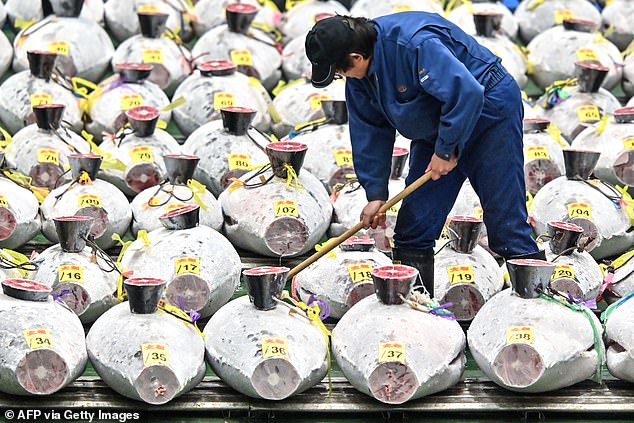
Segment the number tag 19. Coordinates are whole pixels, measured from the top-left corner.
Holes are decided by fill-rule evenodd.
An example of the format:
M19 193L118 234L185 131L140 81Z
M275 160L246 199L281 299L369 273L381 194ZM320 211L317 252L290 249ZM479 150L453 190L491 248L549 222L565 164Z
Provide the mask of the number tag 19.
M473 269L471 265L461 265L457 266L450 266L447 270L450 282L450 284L467 283L474 283L474 278Z

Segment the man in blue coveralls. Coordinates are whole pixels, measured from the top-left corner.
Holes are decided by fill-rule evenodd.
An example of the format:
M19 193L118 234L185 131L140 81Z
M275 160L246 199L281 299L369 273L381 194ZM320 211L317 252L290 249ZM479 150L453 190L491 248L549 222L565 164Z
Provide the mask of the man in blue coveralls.
M326 87L337 74L346 76L346 94L354 165L357 176L366 193L368 202L360 216L366 228L385 224L385 215L376 213L388 198L388 182L396 130L412 140L407 185L419 178L424 172L431 171L433 182L426 184L404 199L398 213L394 241L393 257L395 261L415 267L419 270L424 286L433 295L433 246L467 176L481 201L490 247L504 258L545 258L532 238L525 202L522 131L523 108L520 89L500 63L500 59L455 25L436 14L420 12L404 12L372 19L336 16L319 21L306 36L306 53L312 64L312 84L317 87Z

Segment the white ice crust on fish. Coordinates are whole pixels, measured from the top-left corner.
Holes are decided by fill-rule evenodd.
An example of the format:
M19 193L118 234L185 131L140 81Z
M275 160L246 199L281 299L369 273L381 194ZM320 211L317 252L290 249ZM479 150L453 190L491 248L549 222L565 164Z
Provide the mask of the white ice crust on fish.
M614 377L634 383L634 303L631 299L622 303L612 311L605 325L605 329L607 364L608 369Z
M0 177L0 194L4 196L7 202L9 211L12 213L16 220L16 227L14 232L6 239L0 242L0 247L7 248L17 248L23 245L32 239L40 231L41 225L41 221L39 211L39 204L37 199L31 191L18 185L5 177ZM6 222L0 222L0 227L5 226Z
M515 17L519 26L519 33L522 39L526 42L531 41L534 37L552 27L559 24L556 20L556 11L570 11L575 18L593 21L597 27L601 24L601 15L595 6L585 0L552 0L536 3L531 0L525 0L520 3L515 12Z

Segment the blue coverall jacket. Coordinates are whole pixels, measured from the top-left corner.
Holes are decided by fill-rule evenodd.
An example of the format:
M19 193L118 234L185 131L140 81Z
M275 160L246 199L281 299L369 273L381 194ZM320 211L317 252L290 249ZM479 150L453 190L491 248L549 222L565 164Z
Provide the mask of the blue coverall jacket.
M408 184L423 174L433 153L447 160L455 153L459 156L458 167L437 181L426 184L404 200L400 209L396 227L395 246L422 250L432 248L440 234L446 218L467 176L481 200L491 248L504 257L537 252L527 220L523 163L522 132L523 107L519 88L500 63L500 59L455 25L436 14L421 12L404 12L374 19L378 34L367 75L364 79L347 78L346 96L355 170L369 201L388 199L388 183L395 130L412 140Z

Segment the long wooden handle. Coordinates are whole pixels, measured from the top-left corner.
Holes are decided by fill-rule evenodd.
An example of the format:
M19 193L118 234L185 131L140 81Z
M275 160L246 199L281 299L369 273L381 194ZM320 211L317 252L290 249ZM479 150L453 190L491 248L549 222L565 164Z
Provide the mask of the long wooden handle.
M335 238L330 240L324 245L322 249L306 259L294 268L290 270L287 277L290 279L335 248L362 229L363 229L363 222L359 222L354 226L341 235ZM431 172L427 172L394 197L390 199L381 207L377 213L383 213L416 190L431 179Z

